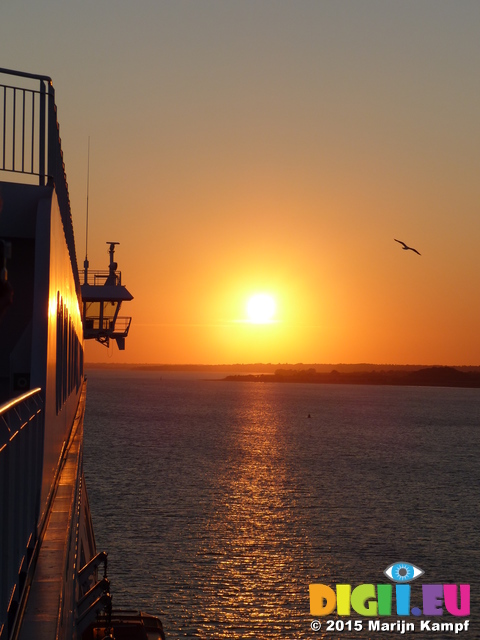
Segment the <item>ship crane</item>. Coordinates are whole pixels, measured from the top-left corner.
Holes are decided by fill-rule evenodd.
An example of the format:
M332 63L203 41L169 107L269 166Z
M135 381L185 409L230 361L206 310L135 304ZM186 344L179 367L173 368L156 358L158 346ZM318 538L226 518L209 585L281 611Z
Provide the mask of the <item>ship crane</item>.
M128 334L131 322L131 317L118 316L123 302L132 300L133 296L121 282L121 272L117 270L117 264L114 260L115 247L119 242L107 242L109 249L110 261L108 271L89 271L89 264L87 259L85 260L84 279L81 289L83 304L84 326L84 339L93 339L108 347L111 338L116 341L119 350L125 350L125 339Z

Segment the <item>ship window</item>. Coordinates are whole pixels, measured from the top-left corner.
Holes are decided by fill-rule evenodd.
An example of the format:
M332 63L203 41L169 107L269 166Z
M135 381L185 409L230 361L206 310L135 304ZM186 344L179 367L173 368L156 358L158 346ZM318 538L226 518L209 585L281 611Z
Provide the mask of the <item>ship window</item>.
M103 314L105 318L110 318L111 320L114 316L118 305L118 302L108 301L104 301L104 305Z
M86 329L94 330L98 330L100 327L101 303L97 301L95 302L85 302L85 325Z
M56 409L57 415L60 410L62 405L62 364L63 358L62 354L63 334L63 301L59 291L57 294L57 316L56 339Z
M103 319L102 326L106 331L110 331L114 330L115 318L119 302L105 301L103 303Z
M76 389L77 392L80 387L83 371L83 347L76 333L72 319L65 304L59 292L57 292L57 317L56 340L56 412L59 413L70 394Z
M63 362L62 369L62 405L64 404L67 398L68 370L68 333L69 317L68 310L64 304L63 319L63 331L62 358Z

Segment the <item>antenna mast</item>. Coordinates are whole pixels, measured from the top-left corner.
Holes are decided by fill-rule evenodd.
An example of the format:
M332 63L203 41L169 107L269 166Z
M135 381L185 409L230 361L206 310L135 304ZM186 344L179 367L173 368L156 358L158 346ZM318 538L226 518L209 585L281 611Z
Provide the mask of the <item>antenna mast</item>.
M89 170L90 148L90 135L88 138L88 145L87 168L87 185L86 208L86 236L85 241L86 247L85 251L84 272L84 284L87 284L88 276L88 269L89 265L88 256L88 230L89 208Z

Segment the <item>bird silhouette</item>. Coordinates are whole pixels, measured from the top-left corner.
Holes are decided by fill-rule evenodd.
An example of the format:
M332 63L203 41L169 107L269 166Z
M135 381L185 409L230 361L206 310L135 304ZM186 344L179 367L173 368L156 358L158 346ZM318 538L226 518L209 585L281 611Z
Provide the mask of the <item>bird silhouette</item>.
M402 241L400 240L394 239L394 240L402 245L403 245L403 250L410 250L418 254L418 255L422 255L417 250L407 245Z

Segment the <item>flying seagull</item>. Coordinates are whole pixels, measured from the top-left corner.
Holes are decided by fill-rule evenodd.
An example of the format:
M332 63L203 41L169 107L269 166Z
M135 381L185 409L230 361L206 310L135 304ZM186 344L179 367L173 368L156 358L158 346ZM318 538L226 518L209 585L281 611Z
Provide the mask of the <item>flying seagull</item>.
M419 255L421 255L417 250L407 245L402 241L395 239L394 240L402 245L403 245L403 250L410 250L418 254Z

